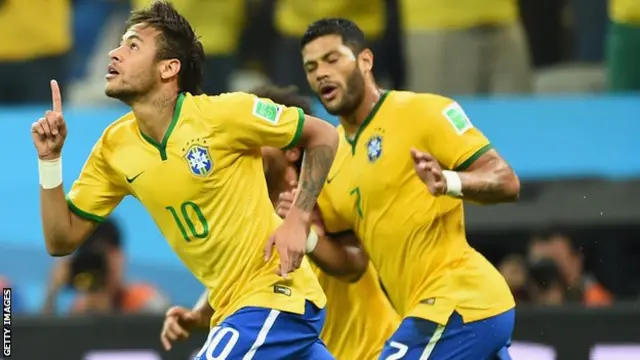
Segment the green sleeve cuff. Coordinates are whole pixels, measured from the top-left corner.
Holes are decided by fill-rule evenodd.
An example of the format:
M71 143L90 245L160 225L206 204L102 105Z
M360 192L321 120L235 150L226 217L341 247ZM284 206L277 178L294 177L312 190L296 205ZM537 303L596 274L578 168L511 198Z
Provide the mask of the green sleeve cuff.
M295 134L294 134L293 138L289 144L284 148L281 150L288 150L294 148L297 144L301 138L304 126L305 119L305 115L302 109L298 108L295 109L298 111L298 120Z
M468 169L477 159L485 153L493 148L492 144L487 144L478 150L466 160L455 168L454 171L464 171Z
M103 217L84 211L80 209L67 197L67 203L71 212L72 212L76 215L84 219L100 223L104 222L106 219Z

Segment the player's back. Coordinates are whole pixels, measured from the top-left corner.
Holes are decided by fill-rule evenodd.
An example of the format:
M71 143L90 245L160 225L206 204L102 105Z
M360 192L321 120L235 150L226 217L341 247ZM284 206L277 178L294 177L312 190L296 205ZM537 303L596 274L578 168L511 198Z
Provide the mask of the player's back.
M262 252L265 242L281 222L275 213L268 198L259 148L261 142L283 147L294 142L301 128L299 109L278 107L269 102L244 93L233 93L215 97L180 94L173 119L162 142L158 143L140 132L132 114L128 114L107 129L98 143L69 196L76 208L105 217L124 195L131 194L145 206L176 253L198 279L210 289L210 302L215 311L213 323L243 307L256 306L302 314L308 299L322 309L325 302L323 293L307 261L286 281L274 274L278 263L277 255L265 263ZM108 176L110 185L95 186L97 176ZM94 196L76 196L90 193Z
M497 314L513 307L513 300L503 278L487 260L468 245L465 234L462 200L449 197L433 197L415 173L410 153L412 147L432 153L445 169L463 169L478 156L489 149L489 143L480 132L466 123L451 100L437 95L392 91L385 94L352 140L344 138L329 178L331 182L324 189L329 195L337 216L350 223L367 250L378 272L394 306L402 316L419 316L444 324L454 310L458 310L467 321Z
M392 335L400 322L400 318L391 305L381 287L377 273L371 264L357 283L350 283L340 280L325 273L312 263L312 266L327 297L327 315L321 337L329 350L338 360L373 360L378 358L386 340Z

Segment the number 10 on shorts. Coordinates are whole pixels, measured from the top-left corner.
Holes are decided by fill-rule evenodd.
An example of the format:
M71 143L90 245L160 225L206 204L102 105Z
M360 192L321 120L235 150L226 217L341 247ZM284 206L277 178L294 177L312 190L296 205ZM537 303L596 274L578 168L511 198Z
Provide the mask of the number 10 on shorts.
M211 330L203 347L196 356L196 360L223 360L227 358L238 341L239 337L239 332L234 328L216 326ZM221 342L225 345L220 345ZM214 351L216 352L214 357Z

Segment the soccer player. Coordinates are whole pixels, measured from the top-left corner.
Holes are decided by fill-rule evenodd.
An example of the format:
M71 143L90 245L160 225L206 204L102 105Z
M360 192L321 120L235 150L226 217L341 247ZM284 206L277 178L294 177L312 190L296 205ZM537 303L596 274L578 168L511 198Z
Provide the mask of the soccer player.
M382 90L376 84L371 72L374 60L373 54L366 48L363 34L353 22L343 19L324 19L311 24L301 40L303 61L308 81L327 111L340 117L341 140L335 160L318 203L329 239L322 237L311 255L327 271L350 271L356 275L367 270L361 263L350 259L350 249L329 240L335 232L353 231L369 255L395 308L404 319L386 345L379 359L509 359L507 349L514 326L514 300L504 279L492 265L467 243L463 218L463 200L486 204L514 201L519 196L519 179L479 130L475 128L459 104L448 98L436 95ZM282 200L287 203L292 198L289 192Z
M339 360L373 360L378 358L385 341L398 326L400 319L383 292L377 274L372 266L367 266L367 271L358 279L346 279L355 281L352 285L345 281L324 273L312 263L312 266L327 297L327 315L321 338L331 353ZM265 174L272 201L276 203L280 193L290 190L299 175L302 156L302 150L298 147L284 151L273 147L262 147L265 166ZM161 336L166 348L170 348L171 342L186 336L204 322L198 319L207 319L213 311L205 301L199 301L191 311L180 307L174 307L167 313ZM307 115L311 113L309 102L304 98L296 94L295 88L283 88L267 85L253 90L252 93L260 97L270 99L277 103L303 109ZM351 249L355 252L363 252L356 243ZM321 234L321 224L316 224L316 232ZM372 314L375 314L375 322L372 326ZM357 257L368 261L366 255Z
M178 256L211 293L207 301L215 312L210 320L211 330L198 358L252 359L259 358L333 359L319 338L324 319L326 299L304 254L311 213L334 156L337 140L335 129L321 120L306 116L299 109L285 107L246 93L234 93L212 97L200 94L202 47L189 23L166 2L154 2L146 9L132 13L120 45L109 53L110 61L105 90L107 96L121 100L132 110L108 127L94 147L78 179L73 185L66 200L62 189L61 150L67 133L62 112L62 102L57 84L52 81L53 109L32 125L32 136L39 158L43 231L48 252L55 256L66 255L78 248L99 222L109 215L125 195L133 195L145 206ZM264 146L289 147L297 144L306 148L300 196L292 213L283 222L274 211L266 190L260 148ZM261 245L268 241L276 244L282 255L265 261Z

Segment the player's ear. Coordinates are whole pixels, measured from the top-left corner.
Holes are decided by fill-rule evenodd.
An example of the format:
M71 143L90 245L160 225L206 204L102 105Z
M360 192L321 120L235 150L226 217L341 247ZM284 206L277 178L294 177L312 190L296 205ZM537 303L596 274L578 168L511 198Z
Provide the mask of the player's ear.
M160 65L160 73L162 80L166 80L171 78L177 76L180 71L181 67L181 62L177 59L167 59L169 60L164 60L160 62L159 67Z
M358 60L359 66L362 71L366 73L371 72L373 67L374 57L372 51L369 49L363 49L358 56Z

